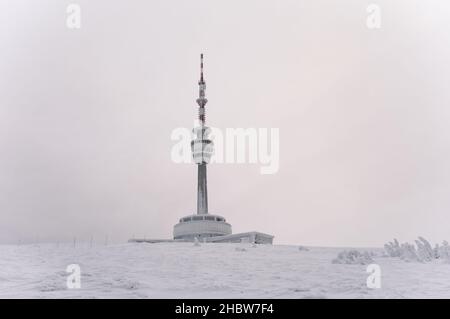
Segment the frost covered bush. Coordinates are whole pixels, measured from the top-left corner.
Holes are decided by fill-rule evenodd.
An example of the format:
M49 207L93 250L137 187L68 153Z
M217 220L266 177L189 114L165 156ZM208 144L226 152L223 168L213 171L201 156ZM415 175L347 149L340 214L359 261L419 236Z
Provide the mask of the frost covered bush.
M399 243L397 239L393 239L395 240L392 242L390 242L384 245L385 250L388 256L393 257L400 257L401 253L401 248Z
M348 251L343 251L338 254L337 258L335 258L332 262L332 263L337 264L356 264L365 265L370 264L374 262L369 252L365 251L366 252L360 252L356 250L350 250Z
M443 241L442 245L440 248L437 244L437 248L438 258L443 260L444 262L449 263L450 263L450 246L448 242L447 241Z
M400 247L400 259L401 259L408 262L415 261L421 261L418 256L415 246L411 244L407 243L403 243Z
M444 241L440 247L437 243L434 248L431 245L427 240L422 237L418 237L414 244L404 243L400 244L395 238L393 242L390 242L384 245L385 250L386 254L390 257L398 257L403 260L409 262L413 261L420 262L430 262L436 259L439 259L445 262L450 262L450 247L447 241Z
M433 248L432 247L427 240L426 240L422 237L418 237L418 240L415 240L415 241L417 248L417 255L419 260L426 262L428 262L434 259L435 259L434 252Z

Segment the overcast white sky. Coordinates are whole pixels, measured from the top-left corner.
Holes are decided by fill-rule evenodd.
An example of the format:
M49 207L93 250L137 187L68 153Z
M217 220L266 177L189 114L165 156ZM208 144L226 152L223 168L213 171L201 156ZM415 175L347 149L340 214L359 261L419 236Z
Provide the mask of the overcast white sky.
M0 242L88 239L92 235L98 242L106 236L118 242L135 237L171 238L173 226L181 216L196 212L196 165L172 163L170 154L173 144L169 136L175 127L191 127L197 112L195 101L197 90L199 53L204 51L207 86L207 122L214 127L276 127L280 129L280 168L278 174L261 176L258 165L216 164L208 166L209 211L225 216L236 232L256 230L274 234L276 243L339 246L378 246L395 237L409 242L419 234L435 242L450 238L450 1L273 0L229 1L77 1L81 6L82 27L78 30L66 29L66 8L70 1L0 0ZM366 28L366 7L372 1L382 8L382 27L378 31Z

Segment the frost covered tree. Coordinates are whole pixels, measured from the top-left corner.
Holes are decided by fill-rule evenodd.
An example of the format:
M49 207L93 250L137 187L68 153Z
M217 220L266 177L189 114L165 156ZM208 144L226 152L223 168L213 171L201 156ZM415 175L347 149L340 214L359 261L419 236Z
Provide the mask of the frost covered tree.
M426 240L422 237L419 236L417 241L416 239L415 241L417 248L417 256L419 260L424 262L428 262L434 259L434 252L432 247L427 240Z
M439 248L439 244L435 244L435 246L433 250L434 258L436 259L440 258Z
M403 260L408 262L413 261L426 262L430 262L437 259L450 262L450 246L446 240L440 247L437 243L434 248L431 245L425 238L419 236L417 240L415 240L415 244L404 243L400 244L395 238L394 242L390 242L384 245L385 250L388 256L393 257L398 257Z
M448 242L444 240L442 244L443 245L439 247L439 258L443 260L445 262L450 263L450 246Z
M390 242L384 245L385 250L390 257L400 257L401 255L401 248L399 243L397 239L393 239L395 240L392 242Z
M412 244L407 243L403 243L400 247L400 258L405 261L409 262L412 261L420 261L419 257L418 257L416 249L414 245Z

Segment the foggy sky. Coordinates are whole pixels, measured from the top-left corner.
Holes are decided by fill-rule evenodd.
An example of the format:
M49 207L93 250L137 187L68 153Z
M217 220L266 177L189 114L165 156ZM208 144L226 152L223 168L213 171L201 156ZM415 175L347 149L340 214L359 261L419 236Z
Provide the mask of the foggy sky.
M78 31L66 28L66 7L71 1L1 0L0 5L0 242L69 241L75 236L80 240L103 241L107 235L112 241L123 242L132 237L171 238L173 226L180 217L196 212L196 167L192 164L176 164L171 161L171 131L178 127L192 127L197 111L199 52L205 53L205 77L207 85L207 124L221 128L247 127L280 128L280 169L276 175L261 175L259 164L213 164L208 167L209 211L225 216L236 232L256 230L275 235L275 243L339 246L378 246L394 237L409 242L420 234L433 242L450 239L450 39L450 4L446 1L320 1L315 0L187 1L80 1L82 27ZM379 4L382 10L382 29L372 31L366 27L366 6L372 2Z

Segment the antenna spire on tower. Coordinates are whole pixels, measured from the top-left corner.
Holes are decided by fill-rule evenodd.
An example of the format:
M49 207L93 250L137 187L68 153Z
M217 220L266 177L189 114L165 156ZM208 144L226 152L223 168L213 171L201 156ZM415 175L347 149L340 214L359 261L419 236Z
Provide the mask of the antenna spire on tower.
M199 120L201 125L205 125L205 106L208 101L206 98L205 89L206 91L206 84L204 80L203 71L203 52L200 56L200 79L198 83L199 85L199 97L196 101L199 106Z
M199 84L204 84L203 71L203 53L201 53L201 61L200 65L201 71L201 75Z

